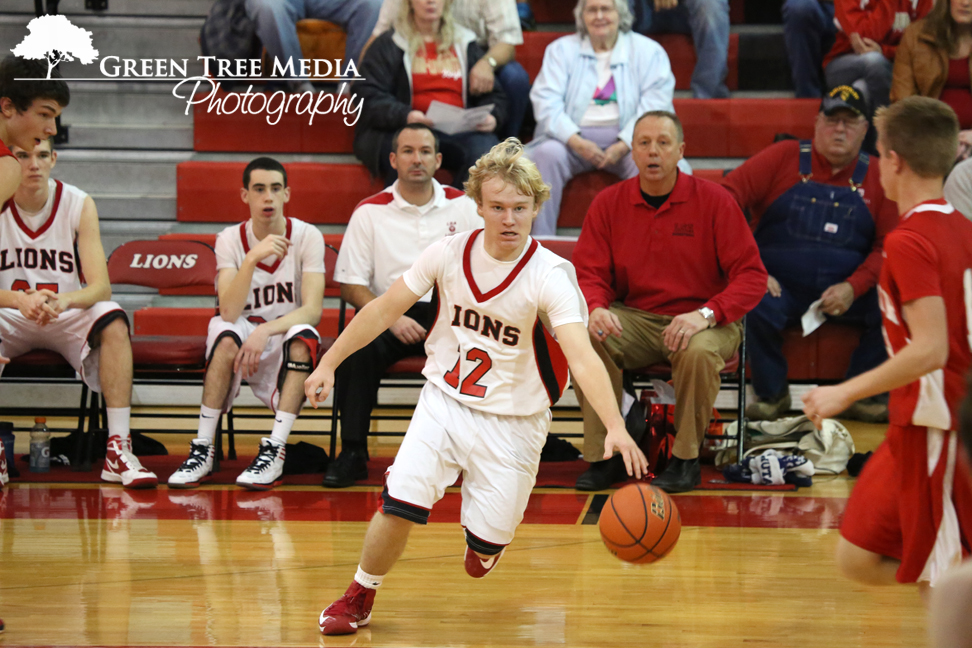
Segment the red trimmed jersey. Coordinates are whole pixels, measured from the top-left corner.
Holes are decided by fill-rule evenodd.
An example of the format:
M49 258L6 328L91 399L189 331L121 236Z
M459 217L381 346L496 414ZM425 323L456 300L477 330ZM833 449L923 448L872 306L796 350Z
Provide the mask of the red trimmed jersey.
M886 238L884 246L885 258L878 287L885 341L890 357L910 343L910 332L902 314L902 305L922 297L940 296L945 302L949 342L949 356L945 367L923 376L919 380L892 391L889 406L891 423L900 426L912 425L955 431L958 423L958 407L965 393L965 381L972 359L972 243L972 223L944 199L921 203L901 217L899 225Z
M448 237L430 246L402 277L410 290L420 296L435 287L433 302L437 304L437 313L426 340L427 363L422 373L443 391L470 408L498 415L529 416L545 410L559 399L569 380L566 360L553 334L553 328L570 323L586 324L586 308L571 264L530 239L517 260L499 263L486 254L483 244L483 229Z
M324 246L322 234L314 227L298 219L286 218L286 236L292 244L284 258L268 257L257 264L252 277L249 297L241 317L257 323L272 321L302 306L301 287L303 273L324 273ZM243 223L225 228L217 237L215 248L218 271L227 268L240 268L246 255L260 241L252 233L252 221L248 220Z
M75 291L81 288L79 262L76 253L76 242L83 205L87 194L76 187L54 180L49 180L48 201L39 213L25 214L12 199L6 203L0 215L0 289L10 290L45 289L61 293Z

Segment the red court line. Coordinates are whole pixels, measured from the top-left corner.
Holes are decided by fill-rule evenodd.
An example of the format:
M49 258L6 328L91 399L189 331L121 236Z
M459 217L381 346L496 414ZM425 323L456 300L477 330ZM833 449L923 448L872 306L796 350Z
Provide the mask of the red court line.
M334 521L357 522L369 520L378 506L379 491L285 490L258 492L238 490L199 490L181 491L164 489L136 491L107 486L98 489L34 485L30 488L6 489L0 500L0 519L98 519L213 520ZM761 493L749 495L703 495L674 497L685 526L769 528L837 528L846 502L845 498L789 497L776 493ZM522 521L528 524L575 524L587 505L588 496L581 493L533 493ZM459 523L462 496L453 490L434 506L430 521L436 523Z

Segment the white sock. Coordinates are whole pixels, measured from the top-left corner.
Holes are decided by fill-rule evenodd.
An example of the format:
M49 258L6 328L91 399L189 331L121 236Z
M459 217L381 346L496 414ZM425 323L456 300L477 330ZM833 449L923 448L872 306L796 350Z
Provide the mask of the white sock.
M385 575L378 576L369 574L363 571L359 564L354 580L363 587L370 589L376 589L381 586L384 576Z
M295 421L298 415L281 411L277 411L275 417L275 422L271 434L271 440L280 445L285 445Z
M130 419L131 407L123 408L106 408L109 436L118 436L124 441L129 440L131 435L130 430Z
M200 414L197 438L205 440L212 444L215 442L216 431L222 413L221 409L215 409L207 407L204 404L200 409Z

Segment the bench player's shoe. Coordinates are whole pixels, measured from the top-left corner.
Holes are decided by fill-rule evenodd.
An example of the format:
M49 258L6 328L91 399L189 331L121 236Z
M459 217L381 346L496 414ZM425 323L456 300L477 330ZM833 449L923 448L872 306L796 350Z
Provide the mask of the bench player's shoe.
M505 548L499 553L484 560L475 552L467 546L465 553L464 565L467 573L474 578L482 578L488 574L496 565L505 552Z
M373 603L376 593L375 589L366 588L354 581L342 597L322 611L319 618L319 627L322 634L327 635L338 635L355 633L359 627L365 626L370 622Z
M111 436L108 442L104 468L101 474L102 480L114 483L120 483L127 488L155 488L159 482L157 476L143 467L136 456L132 453L130 439L123 440L120 436Z
M188 457L174 473L168 479L169 488L197 488L201 483L209 480L212 474L215 452L215 445L207 440L198 438L191 440L190 453Z
M253 490L268 490L282 483L283 466L287 447L283 444L279 445L269 438L265 437L261 439L259 451L247 469L237 478L236 485Z

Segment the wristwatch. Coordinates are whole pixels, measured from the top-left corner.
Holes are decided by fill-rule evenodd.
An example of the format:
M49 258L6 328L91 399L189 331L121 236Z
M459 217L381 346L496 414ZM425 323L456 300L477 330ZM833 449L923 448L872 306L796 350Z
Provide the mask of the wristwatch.
M708 322L710 328L717 325L715 314L711 308L706 307L701 307L698 311Z
M487 56L486 59L490 66L495 70L497 66L497 62L495 58L491 56Z

